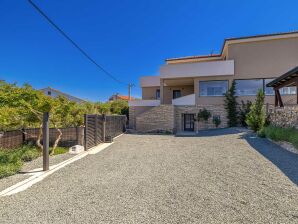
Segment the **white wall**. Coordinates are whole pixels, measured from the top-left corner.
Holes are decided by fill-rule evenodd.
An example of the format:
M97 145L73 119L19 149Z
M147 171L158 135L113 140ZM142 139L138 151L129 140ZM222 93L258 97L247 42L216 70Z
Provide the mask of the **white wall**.
M160 73L160 77L163 78L181 78L192 77L213 76L234 75L234 60L220 60L222 61L203 62L191 63L173 64L169 64L161 66Z

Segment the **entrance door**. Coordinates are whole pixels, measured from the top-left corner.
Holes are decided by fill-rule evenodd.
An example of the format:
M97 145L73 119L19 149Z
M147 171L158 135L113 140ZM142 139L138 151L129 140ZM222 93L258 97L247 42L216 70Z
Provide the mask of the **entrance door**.
M194 114L184 114L184 131L194 131Z

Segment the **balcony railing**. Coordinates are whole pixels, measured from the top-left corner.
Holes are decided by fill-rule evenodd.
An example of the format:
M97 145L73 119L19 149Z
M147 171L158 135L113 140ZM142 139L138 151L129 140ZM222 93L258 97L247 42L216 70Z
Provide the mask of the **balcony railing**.
M128 102L129 106L159 106L160 104L160 100L132 100Z
M192 63L170 64L165 65L161 67L160 72L160 77L163 78L183 78L190 77L211 76L212 76L234 75L234 60L219 60L221 61L202 62Z
M182 106L183 104L183 106L190 105L195 105L195 94L190 94L192 95L189 95L177 98L172 100L172 104L174 105L178 105L176 106L180 105Z

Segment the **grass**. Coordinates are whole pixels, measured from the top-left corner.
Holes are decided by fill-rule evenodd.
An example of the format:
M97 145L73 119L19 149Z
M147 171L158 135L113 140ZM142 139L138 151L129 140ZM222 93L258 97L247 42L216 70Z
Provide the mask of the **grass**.
M263 137L267 137L275 141L285 141L291 143L297 150L298 148L298 130L294 128L282 128L269 125L269 126L266 127L260 132L261 136L261 138L263 134Z
M5 177L10 176L20 171L24 162L28 162L33 160L37 158L42 155L41 154L40 152L35 146L31 145L24 145L20 147L12 150L8 150L0 149L0 179ZM69 149L61 147L57 147L55 151L54 155L63 154L69 151L67 150ZM50 151L52 150L50 147Z

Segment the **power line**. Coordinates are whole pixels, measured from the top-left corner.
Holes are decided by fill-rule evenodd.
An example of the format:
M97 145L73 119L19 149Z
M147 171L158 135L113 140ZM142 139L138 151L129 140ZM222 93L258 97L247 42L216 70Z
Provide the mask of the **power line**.
M88 53L84 50L73 40L57 25L36 5L32 0L28 0L28 1L43 17L59 32L75 47L90 61L98 67L104 73L115 81L119 83L127 85L131 85L132 84L128 84L118 79L113 75L96 62L92 57L88 55Z

